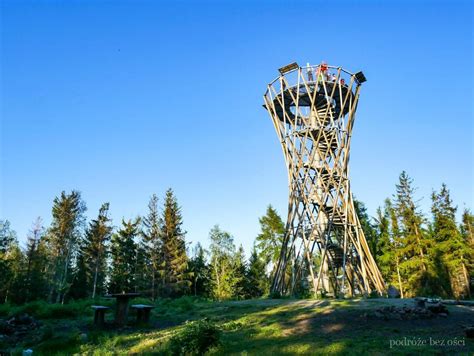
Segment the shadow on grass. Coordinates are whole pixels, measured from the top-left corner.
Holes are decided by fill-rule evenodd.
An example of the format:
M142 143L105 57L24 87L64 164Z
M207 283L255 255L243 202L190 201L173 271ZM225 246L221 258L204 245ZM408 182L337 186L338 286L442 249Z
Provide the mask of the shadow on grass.
M274 354L279 355L302 354L326 354L330 353L345 354L431 354L462 353L471 354L474 350L474 341L465 339L460 325L474 319L474 309L467 313L459 308L454 307L448 319L441 318L412 320L383 320L367 316L367 305L362 308L339 308L325 303L300 307L296 304L290 309L283 308L269 315L262 314L256 316L253 325L230 331L225 335L223 345L215 354ZM442 347L431 344L432 340L445 340ZM405 340L421 340L424 344L411 344ZM462 340L462 344L450 344L448 343Z

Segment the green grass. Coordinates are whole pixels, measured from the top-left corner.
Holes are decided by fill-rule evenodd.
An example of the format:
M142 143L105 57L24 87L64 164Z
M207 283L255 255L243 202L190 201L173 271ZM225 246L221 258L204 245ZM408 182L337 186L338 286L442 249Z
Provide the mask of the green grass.
M131 327L120 330L115 329L95 330L91 327L92 321L91 301L73 303L61 307L49 305L24 306L22 310L13 308L2 316L20 311L31 310L33 314L43 320L43 326L16 346L11 344L9 348L19 355L24 348L32 348L35 355L65 355L76 354L99 355L167 354L170 339L183 329L185 321L208 318L222 330L220 345L210 350L210 355L243 355L342 354L358 355L407 354L461 353L470 354L474 351L474 341L465 339L465 347L402 346L390 348L390 340L401 340L405 338L443 338L447 340L464 338L460 324L466 324L466 320L474 320L474 310L450 305L451 315L446 319L433 319L412 321L385 321L364 316L375 308L392 303L404 303L384 299L322 300L263 299L243 301L213 302L198 298L186 297L174 300L166 299L157 300L152 316L152 325L148 327ZM151 302L143 299L133 302ZM112 319L112 313L108 313L107 318ZM7 345L1 345L0 350L4 350Z

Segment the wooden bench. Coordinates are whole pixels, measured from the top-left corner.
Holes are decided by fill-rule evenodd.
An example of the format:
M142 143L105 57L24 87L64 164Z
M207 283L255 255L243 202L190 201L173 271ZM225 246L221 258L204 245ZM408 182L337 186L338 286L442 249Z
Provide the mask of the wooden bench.
M102 327L104 325L105 321L105 312L110 308L106 306L92 305L94 306L91 306L94 311L94 325L98 327Z
M150 318L150 314L151 310L155 308L154 306L141 304L137 304L131 306L132 309L136 309L137 311L137 323L148 323Z

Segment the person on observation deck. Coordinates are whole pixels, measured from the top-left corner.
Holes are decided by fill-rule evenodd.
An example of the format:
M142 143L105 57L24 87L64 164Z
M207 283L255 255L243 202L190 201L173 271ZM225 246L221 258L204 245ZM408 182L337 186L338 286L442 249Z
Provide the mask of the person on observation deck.
M307 73L308 81L313 82L313 75L312 70L308 62L307 64Z
M328 67L326 63L326 62L322 61L320 67L322 76L327 82L329 79Z
M327 63L324 61L322 61L320 67L322 72L325 72L323 73L327 72L328 68Z
M326 66L325 70L322 63L320 66L319 65L316 71L316 74L318 82L320 81L323 82L326 76L326 72L327 68Z

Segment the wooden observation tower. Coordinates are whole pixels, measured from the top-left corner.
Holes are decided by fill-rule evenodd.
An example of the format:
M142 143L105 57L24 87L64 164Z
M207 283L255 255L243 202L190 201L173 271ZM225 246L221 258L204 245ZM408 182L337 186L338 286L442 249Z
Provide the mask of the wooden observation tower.
M288 217L286 227L286 233L272 284L272 291L290 295L301 287L309 285L315 294L338 296L367 294L375 291L382 295L385 288L383 279L369 248L354 207L349 178L349 161L351 137L361 84L366 81L364 74L360 72L353 74L340 67L329 66L324 63L319 65L300 67L296 62L279 69L281 75L270 83L264 96L265 106L271 117L283 150L288 173L289 191Z

